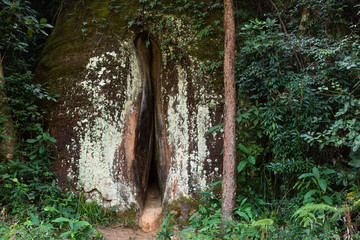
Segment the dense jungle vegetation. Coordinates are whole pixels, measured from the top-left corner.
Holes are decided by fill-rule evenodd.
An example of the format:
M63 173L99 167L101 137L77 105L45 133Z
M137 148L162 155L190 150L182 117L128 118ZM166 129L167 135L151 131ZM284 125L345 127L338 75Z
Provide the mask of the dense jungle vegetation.
M182 224L176 223L174 215L168 214L159 230L159 239L170 239L174 234L183 239L360 239L360 175L360 2L349 0L234 0L236 22L237 46L235 67L238 98L237 125L237 152L239 161L237 167L237 203L234 211L235 219L221 225L220 206L221 200L217 190L221 182L215 183L203 196L197 212ZM50 93L45 84L38 84L33 81L34 71L42 48L56 18L56 10L61 4L61 0L39 1L0 0L0 58L4 71L1 81L0 130L1 151L0 172L0 239L100 239L104 238L95 230L94 225L119 221L128 226L135 225L131 219L121 219L115 215L116 209L103 209L95 203L85 203L84 199L57 187L51 167L51 146L57 142L46 130L46 116L52 109L44 109L44 101L57 101L57 93ZM203 1L187 0L166 1L154 0L140 0L145 9L177 7L183 11L204 9ZM220 62L210 62L208 67L204 66L204 71L222 67ZM205 1L211 3L211 7L221 7L221 1ZM212 34L212 29L202 25L204 34ZM222 125L212 127L209 131L221 131ZM109 8L116 11L116 1L111 1ZM134 19L129 19L129 27L136 23ZM14 156L6 156L10 147ZM9 140L11 136L15 137L16 144ZM174 233L175 226L180 230Z

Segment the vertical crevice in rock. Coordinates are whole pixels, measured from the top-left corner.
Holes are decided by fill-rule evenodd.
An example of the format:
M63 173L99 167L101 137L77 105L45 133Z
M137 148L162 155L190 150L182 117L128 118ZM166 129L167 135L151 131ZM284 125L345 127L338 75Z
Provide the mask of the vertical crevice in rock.
M160 73L161 63L160 50L158 46L148 33L144 32L137 36L135 43L138 55L142 76L142 85L141 104L136 132L135 147L135 159L133 167L136 183L140 187L139 198L143 201L142 204L145 205L146 195L146 191L149 189L157 189L160 195L162 191L158 190L163 188L162 183L166 182L162 178L161 169L160 165L162 153L164 151L162 133L162 122L160 100Z
M139 175L134 177L141 188L140 198L143 204L143 210L142 215L139 220L139 226L145 231L153 231L158 225L162 210L161 205L161 189L164 188L164 182L161 164L164 153L164 145L162 131L161 103L160 94L160 77L161 59L160 50L158 46L148 33L144 32L139 35L135 41L139 59L142 75L142 86L141 105L139 115L138 126L136 130L135 149L135 158L134 171Z
M157 171L158 183L160 188L161 198L162 199L165 188L166 183L166 179L168 172L169 167L165 157L165 146L166 140L164 136L162 109L161 96L161 75L162 61L160 48L156 42L151 39L151 51L152 55L151 68L151 74L153 87L154 99L154 151L153 155L155 166Z
M135 42L138 53L139 60L142 76L142 87L140 111L136 130L135 147L135 159L133 169L135 176L136 185L140 186L139 199L144 200L147 183L148 175L153 153L153 136L154 126L153 95L151 79L151 52L144 42L144 36L140 35Z

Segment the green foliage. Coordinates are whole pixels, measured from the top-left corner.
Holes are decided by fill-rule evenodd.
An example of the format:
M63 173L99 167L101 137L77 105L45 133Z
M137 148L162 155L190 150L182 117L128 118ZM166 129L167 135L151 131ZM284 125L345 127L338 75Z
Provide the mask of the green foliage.
M241 197L240 195L239 198L237 200L238 203L234 210L234 214L241 220L250 221L255 219L255 215L253 211L254 209L254 205L253 205L248 202L248 198L246 198L241 199ZM239 201L240 199L242 200L240 201Z
M304 203L310 202L314 202L315 200L313 197L314 194L318 194L317 195L316 199L320 201L324 201L328 204L333 204L332 199L324 195L327 190L332 191L329 185L331 174L333 174L336 172L332 169L318 169L317 167L313 167L312 171L308 173L305 173L299 176L299 181L295 184L294 188L295 188L301 192L307 191L304 196Z
M268 170L275 176L281 174L283 183L289 188L294 182L294 172L298 176L305 172L310 172L317 165L330 164L329 157L340 164L352 157L355 165L358 154L358 102L357 98L359 75L359 44L356 33L336 39L317 34L298 35L299 29L289 27L287 33L281 32L281 28L277 21L268 18L264 21L253 20L243 26L238 34L238 40L244 43L239 52L236 64L238 90L241 107L238 112L239 128L247 133L239 135L241 140L240 151L248 144L257 145L257 149L263 149L262 154L255 155L257 166L265 165ZM324 179L319 179L316 184L324 191L325 185L330 188L331 182L325 184ZM291 2L287 7L292 11L298 10L299 5ZM330 9L338 5L330 1L325 5ZM243 159L239 164L239 169L246 165Z
M330 205L324 204L318 204L310 203L308 204L307 204L295 211L293 218L303 227L313 227L311 226L316 225L323 226L324 224L328 224L330 223L324 221L328 221L327 215L332 214L333 214L332 220L337 219L335 220L339 220L342 212L342 208L336 208Z
M360 221L358 213L359 208L360 126L359 112L360 102L360 48L359 33L360 5L350 0L336 0L264 1L257 0L248 2L235 1L235 14L238 25L237 36L236 74L239 106L237 113L237 152L239 159L237 167L239 191L233 220L223 223L220 210L221 200L212 192L216 184L205 194L197 212L190 217L188 227L177 232L180 239L349 239L359 237L356 228ZM11 112L17 136L17 153L14 159L0 161L0 196L1 212L0 235L6 238L29 239L33 238L46 239L66 238L71 239L102 238L90 224L107 224L114 219L113 215L95 203L62 191L54 182L50 162L52 158L50 148L56 141L46 130L44 117L47 113L41 106L43 101L56 101L56 96L49 93L45 85L33 84L26 52L36 43L35 39L45 35L44 29L50 27L44 19L37 20L37 14L30 6L30 1L0 0L0 53L6 55L9 65L5 70L11 73L6 79L7 107ZM151 36L168 36L159 39L164 61L183 61L185 50L190 53L204 49L203 44L220 47L210 53L193 54L203 61L202 70L212 72L222 67L223 50L219 36L223 34L221 15L222 1L204 1L182 0L170 1L140 0L135 15L126 17L128 28L138 32L146 31ZM163 219L158 239L169 239L175 235L175 225L172 214ZM83 38L89 37L94 25L106 28L105 20L95 19L80 22ZM6 117L0 114L0 139L3 143L8 137L5 133ZM109 10L119 14L123 13L116 0L110 0ZM257 14L244 11L246 4L251 2L259 10ZM174 43L174 39L185 34L190 41ZM189 32L186 27L176 25L178 18L182 24L191 26L195 31ZM212 127L211 131L221 131L222 125ZM150 40L145 44L150 47Z
M171 235L172 237L175 233L173 231L174 226L175 228L174 220L173 222L174 215L170 214L168 214L166 218L165 216L163 219L163 223L161 224L157 234L158 234L157 238L155 239L162 240L171 240Z
M219 34L223 34L221 17L222 1L216 0L203 0L199 1L189 0L164 1L158 0L140 0L140 6L136 9L136 13L125 17L129 28L137 33L146 32L150 38L155 37L159 42L162 53L164 66L169 62L178 62L183 61L186 54L198 57L202 62L200 68L211 73L218 71L222 66L222 62L223 52L221 46L222 38L218 38ZM117 14L121 14L121 7L117 0L111 0L109 8ZM218 48L218 51L207 51L209 44L214 47L214 49ZM175 39L181 39L185 41L178 41Z
M0 208L1 212L0 219L0 236L6 239L57 239L61 238L72 239L104 239L90 224L93 221L100 224L99 218L93 218L97 214L107 220L108 214L99 215L105 211L94 204L88 208L83 199L69 193L64 193L55 182L51 166L52 155L51 150L56 141L44 127L45 118L51 109L43 109L46 101L48 106L52 102L56 102L57 94L51 94L45 84L34 84L32 72L19 73L24 69L16 69L12 63L6 69L12 73L5 77L6 99L2 99L2 103L10 113L16 139L16 151L14 157L10 159L6 158L0 161ZM0 122L1 140L3 144L5 139L9 137L5 135L5 122L9 120L2 115ZM23 5L18 7L26 7L28 3L23 1ZM41 24L46 23L41 19Z
M60 224L59 228L64 229L64 225L68 226L69 230L65 232L60 235L61 238L78 239L89 239L93 234L94 230L87 221L81 221L77 219L70 219L62 217L60 217L53 220L52 219L52 223L60 223ZM95 237L98 237L99 235L97 232Z
M234 211L236 224L242 223L242 229L251 232L250 223L265 219L272 220L263 235L243 235L233 228L234 239L258 238L265 239L350 239L357 236L355 225L360 222L357 213L357 196L350 201L347 193L357 194L359 187L359 169L360 165L359 146L360 55L359 28L360 18L359 5L349 0L333 1L301 0L299 1L255 1L260 5L266 6L258 12L258 18L251 19L245 24L240 23L240 10L236 9L238 25L237 32L237 47L235 66L238 95L237 125L238 185L238 200ZM205 213L200 211L196 217L207 215L196 223L196 231L191 231L194 237L202 228L207 228L208 219L217 215L216 211ZM221 124L210 129L210 131L222 131ZM211 209L212 200L208 200L207 210ZM235 6L239 5L241 1L235 1ZM209 230L216 235L217 230ZM202 235L199 239L208 239Z
M180 239L244 239L248 238L255 239L262 239L268 231L268 228L274 224L274 220L268 218L264 218L256 220L253 218L251 205L244 205L247 199L244 199L235 213L241 218L238 220L230 220L226 222L223 222L221 212L219 199L209 198L205 197L202 204L199 205L199 209L189 219L190 225L178 233ZM208 192L205 196L212 196Z
M2 0L0 3L1 8L0 15L0 30L2 34L0 38L0 48L1 52L6 51L7 48L22 52L26 52L29 44L27 40L35 35L33 34L41 33L47 36L47 33L42 29L47 28L52 28L51 24L46 24L47 20L43 18L39 20L36 19L36 11L31 8L31 1L22 1L18 0L14 1Z
M18 0L14 1L4 0L0 0L0 7L0 61L4 66L5 75L11 75L6 73L8 71L13 73L26 72L30 66L31 67L36 64L37 56L39 56L40 47L45 40L45 38L48 34L46 30L54 27L48 23L45 18L37 19L37 13L31 6L31 2L27 0ZM16 69L8 70L9 67Z
M76 212L81 216L85 216L87 221L88 221L93 224L107 226L111 223L119 221L118 220L117 208L105 208L100 205L96 202L85 202L84 198L81 195L78 199L77 207L76 208ZM126 225L129 223L125 222L124 224Z
M6 89L8 94L7 104L11 111L13 123L18 141L17 150L18 153L14 159L6 159L1 162L0 167L0 184L4 187L0 190L1 204L8 205L13 213L20 212L21 214L22 210L18 208L25 203L32 203L52 196L60 191L53 180L53 174L50 168L51 153L50 146L56 142L54 138L52 138L48 132L44 131L41 125L45 111L38 105L38 101L44 99L55 102L55 98L49 94L48 90L39 85L30 84L31 74L27 73L23 75L19 74L12 75L6 79L7 83ZM28 138L34 135L34 139Z
M56 185L51 167L52 154L50 149L57 141L43 128L44 117L48 112L40 106L42 101L56 101L56 95L52 95L45 86L31 83L32 77L31 73L13 74L6 78L7 105L11 113L17 139L17 151L13 159L2 159L0 166L0 206L2 213L0 217L4 221L0 228L0 233L7 239L15 238L20 239L58 239L58 237L70 239L102 239L101 235L92 227L88 221L81 220L81 218L95 215L82 212L78 209L86 204L72 194L66 194ZM3 121L0 129L4 128ZM93 219L89 217L89 222Z

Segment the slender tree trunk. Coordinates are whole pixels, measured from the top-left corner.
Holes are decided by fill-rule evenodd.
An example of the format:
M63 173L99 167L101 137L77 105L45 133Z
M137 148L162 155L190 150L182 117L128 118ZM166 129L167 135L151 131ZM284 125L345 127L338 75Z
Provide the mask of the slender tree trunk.
M305 7L304 6L304 10L303 8L300 24L300 29L302 34L306 32L306 28L309 22L309 15L310 11L309 8Z
M233 0L224 0L224 21L225 35L224 58L224 73L225 95L225 108L224 143L223 168L222 193L222 202L221 209L223 220L227 220L233 217L233 208L235 207L236 187L236 144L235 129L236 107L236 92L235 83L234 66L235 44L235 23L233 9Z
M6 96L4 88L5 82L4 74L3 72L2 57L0 53L0 117L1 115L5 118L5 122L2 123L5 128L5 131L0 133L5 135L9 137L10 138L7 138L1 143L0 148L4 153L5 157L9 159L13 158L13 156L15 148L15 139L13 135L14 133L14 129L11 116L9 112L4 105L5 97Z
M2 61L2 56L0 52L0 83L3 84L4 80L3 68L2 63L3 59Z

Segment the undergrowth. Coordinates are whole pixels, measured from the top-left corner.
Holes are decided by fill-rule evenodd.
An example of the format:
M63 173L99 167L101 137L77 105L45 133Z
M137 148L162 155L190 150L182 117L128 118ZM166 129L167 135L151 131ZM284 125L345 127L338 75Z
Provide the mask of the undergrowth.
M177 226L171 213L164 219L157 239L169 239L173 236L183 239L359 239L360 205L359 175L360 161L360 57L359 25L360 21L360 6L356 1L344 0L310 0L288 1L254 0L249 2L257 6L257 18L238 9L245 3L235 0L237 27L237 54L235 66L238 95L237 128L237 153L239 157L237 168L238 190L234 218L222 223L220 210L221 202L210 190L206 192L197 210L188 220L188 226ZM51 166L52 157L51 150L56 141L47 130L45 117L50 111L43 107L46 101L55 102L58 96L49 93L47 86L33 83L29 63L36 59L24 60L29 46L36 43L27 38L48 25L45 20L37 21L28 1L12 1L3 0L0 25L7 38L14 37L10 48L4 40L0 45L1 54L7 53L4 59L5 86L0 86L1 93L6 93L7 98L1 98L0 127L1 160L0 165L0 237L4 239L103 239L102 235L93 227L98 224L108 224L115 220L115 210L104 209L95 203L85 201L83 197L62 190L56 184ZM137 15L128 18L128 27L141 29L144 23L149 27L148 31L155 35L174 23L165 14L173 14L196 28L194 39L199 43L206 37L211 37L218 45L218 35L222 34L221 21L210 14L211 10L221 10L221 1L204 1L182 0L175 1L141 0L142 6ZM174 40L169 36L162 47L163 53L169 53L170 59L182 59L184 50L191 42L179 43L177 56L170 52L166 43ZM4 147L11 136L7 135L9 125L13 128L16 143L14 155L8 158ZM210 72L221 67L221 62L210 58L201 68ZM164 17L148 15L152 8L164 13ZM30 19L16 24L15 11L21 19ZM110 8L117 11L116 1L110 1ZM222 125L213 127L210 131L221 131ZM184 32L176 29L173 33L181 36ZM244 18L250 20L245 24L240 24ZM149 24L159 19L160 24ZM31 32L31 24L36 27Z
M221 200L208 192L196 212L189 220L189 226L177 226L180 230L175 234L170 221L164 221L158 238L163 239L176 234L181 239L360 239L359 228L360 222L359 207L360 203L359 176L360 160L359 156L360 136L360 91L360 43L359 39L360 5L352 1L319 1L315 0L283 1L260 0L255 2L259 5L257 18L253 18L244 24L238 24L236 32L237 48L235 66L238 99L237 122L237 153L238 157L237 174L238 189L236 206L233 219L222 223L220 211ZM209 132L222 131L223 125L212 127ZM235 6L241 6L240 1L234 1Z
M6 78L6 92L9 97L1 103L6 104L11 113L11 118L17 139L16 152L12 158L7 158L3 154L0 166L0 239L103 239L103 236L92 226L99 225L105 226L117 220L116 209L106 209L93 202L86 202L83 197L73 193L64 191L56 184L51 166L51 146L57 142L43 127L44 117L47 113L40 103L44 101L56 101L57 95L51 95L46 86L32 83L32 74L28 72L24 74L14 74ZM2 134L2 144L6 144L7 135ZM0 126L4 130L4 124Z

